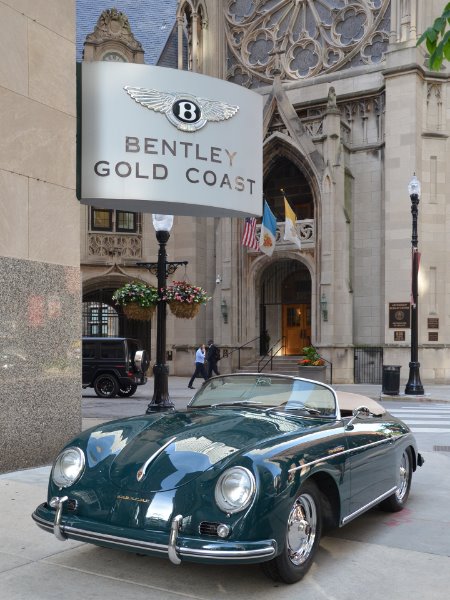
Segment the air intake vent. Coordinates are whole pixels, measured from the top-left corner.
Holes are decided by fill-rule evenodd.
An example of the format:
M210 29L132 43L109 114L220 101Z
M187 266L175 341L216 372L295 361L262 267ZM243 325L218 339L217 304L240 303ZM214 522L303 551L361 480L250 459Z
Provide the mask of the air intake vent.
M201 535L213 536L217 537L217 528L219 524L220 523L210 522L202 522L199 527L199 531Z

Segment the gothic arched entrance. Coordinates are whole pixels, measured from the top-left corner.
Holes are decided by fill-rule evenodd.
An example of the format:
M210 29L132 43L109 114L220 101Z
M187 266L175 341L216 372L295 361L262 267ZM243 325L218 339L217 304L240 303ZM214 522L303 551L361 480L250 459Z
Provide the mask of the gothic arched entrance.
M146 349L150 352L151 348L151 322L131 320L125 316L121 307L117 307L112 299L112 296L117 286L109 287L107 285L84 293L83 298L82 329L83 336L106 337L127 337L137 339L143 344Z
M264 272L261 279L261 297L260 310L261 338L265 343L265 347L261 347L261 352L265 353L269 348L275 345L282 345L284 354L289 355L300 355L303 347L311 344L311 296L312 288L311 277L308 269L302 262L290 259L281 259L272 263Z

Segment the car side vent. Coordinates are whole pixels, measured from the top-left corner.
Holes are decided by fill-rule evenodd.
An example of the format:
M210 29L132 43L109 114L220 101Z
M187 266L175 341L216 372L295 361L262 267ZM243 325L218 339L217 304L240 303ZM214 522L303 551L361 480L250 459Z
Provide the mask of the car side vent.
M217 528L219 524L220 523L212 522L201 522L199 527L199 531L201 535L216 536L217 538Z

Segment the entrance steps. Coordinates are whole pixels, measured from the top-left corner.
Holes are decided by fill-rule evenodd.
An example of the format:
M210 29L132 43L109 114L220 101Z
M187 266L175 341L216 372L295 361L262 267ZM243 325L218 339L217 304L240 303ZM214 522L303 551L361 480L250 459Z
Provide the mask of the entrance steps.
M272 368L269 360L268 364L260 371L264 373L271 373L287 375L298 376L298 361L301 356L275 356L272 361ZM238 373L253 372L251 373L258 372L258 360L247 365L243 366L239 369L235 369L234 372ZM267 361L266 357L262 364Z

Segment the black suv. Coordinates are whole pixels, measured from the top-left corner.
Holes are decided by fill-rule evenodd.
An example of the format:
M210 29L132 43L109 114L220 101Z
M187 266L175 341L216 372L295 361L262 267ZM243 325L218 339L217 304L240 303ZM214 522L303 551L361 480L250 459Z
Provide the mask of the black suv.
M114 337L115 338L82 337L82 388L93 387L98 396L104 398L111 398L116 396L129 397L135 393L138 385L144 384L147 380L145 374L149 366L149 356L147 351L142 349L139 341L134 339Z

